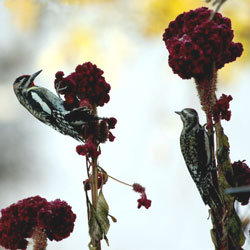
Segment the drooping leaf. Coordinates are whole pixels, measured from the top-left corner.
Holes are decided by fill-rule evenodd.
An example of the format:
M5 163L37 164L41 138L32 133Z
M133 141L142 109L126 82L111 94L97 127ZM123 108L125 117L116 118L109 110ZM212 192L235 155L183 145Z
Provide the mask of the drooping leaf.
M99 223L98 222L98 218L97 218L95 210L93 206L91 204L91 213L89 223L89 234L91 238L92 239L96 241L98 241L102 239L103 233Z
M106 201L102 192L102 190L100 190L97 205L96 214L98 219L98 223L99 223L103 233L106 237L106 235L109 229L110 225L108 217L109 209L109 207Z
M89 222L89 234L92 240L99 241L103 239L106 241L107 245L109 245L107 235L110 225L108 217L109 207L106 201L102 192L102 190L100 190L98 198L97 206L96 211L91 203L91 214ZM94 249L91 243L90 242L89 247L90 250Z

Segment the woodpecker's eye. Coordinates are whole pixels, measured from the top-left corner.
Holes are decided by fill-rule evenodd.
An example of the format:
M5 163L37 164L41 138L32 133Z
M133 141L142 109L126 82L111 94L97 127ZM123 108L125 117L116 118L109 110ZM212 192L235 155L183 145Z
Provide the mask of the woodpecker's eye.
M181 110L181 114L185 119L187 116L186 112L182 111Z
M19 77L15 80L14 84L18 82L26 82L30 76L28 75L23 75Z

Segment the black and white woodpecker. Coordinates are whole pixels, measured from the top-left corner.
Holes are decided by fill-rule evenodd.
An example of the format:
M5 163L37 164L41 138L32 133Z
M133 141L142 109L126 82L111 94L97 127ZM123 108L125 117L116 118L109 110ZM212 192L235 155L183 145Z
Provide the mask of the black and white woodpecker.
M90 109L86 107L76 108L72 110L66 110L62 99L47 89L43 87L35 86L33 82L36 77L40 74L42 70L41 70L31 75L26 75L18 77L15 81L13 85L14 91L20 103L35 117L39 120L47 125L52 127L59 132L65 135L68 135L79 141L83 141L83 139L80 135L83 127L89 122L98 120L99 118L93 115Z
M183 127L180 138L180 144L182 153L188 169L192 178L196 185L205 204L207 204L212 208L221 208L221 200L217 191L215 184L218 180L214 180L214 176L217 176L214 173L215 169L212 163L212 149L209 137L204 127L199 124L199 118L196 110L190 108L186 108L179 112L174 112L181 116L180 117L183 123Z

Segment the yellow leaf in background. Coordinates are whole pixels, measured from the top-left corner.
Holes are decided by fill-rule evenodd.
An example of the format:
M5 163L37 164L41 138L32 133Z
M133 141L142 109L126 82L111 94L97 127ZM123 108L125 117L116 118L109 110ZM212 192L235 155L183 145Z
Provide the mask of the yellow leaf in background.
M66 29L62 34L58 34L50 43L48 47L47 45L44 50L41 51L39 58L39 64L45 65L53 71L58 65L69 64L76 64L80 62L84 62L87 60L92 60L97 53L96 37L90 28L76 25L72 25L71 28Z
M180 14L185 11L189 11L190 9L194 9L201 6L203 4L201 0L174 0L176 1L170 0L146 0L144 1L137 1L134 4L135 8L144 15L143 22L144 30L145 34L150 36L163 33L164 29L168 26L168 23L176 18Z
M100 37L98 32L90 26L77 23L79 21L74 21L70 27L66 28L53 37L53 40L48 41L48 44L41 49L36 63L42 68L46 68L51 73L55 72L59 69L67 68L71 69L77 65L88 61L92 62L105 71L105 77L111 82L113 87L115 82L117 82L119 78L119 73L123 63L127 58L133 57L133 45L128 37L123 32L118 29L113 28L112 31L107 31L105 36Z
M102 3L114 1L115 0L58 0L63 4L72 4L70 5L79 4L85 4Z
M243 45L244 50L242 55L240 59L241 62L246 62L247 59L249 62L250 54L249 50L250 48L250 14L249 16L250 10L250 1L248 0L243 0L239 2L230 1L223 5L224 8L221 10L223 11L223 15L228 17L230 18L232 23L232 27L234 31L235 38L234 39L235 42L241 42Z
M230 18L232 23L232 28L234 31L234 36L233 42L239 42L243 44L243 52L240 58L239 58L234 62L227 64L220 70L219 75L223 83L229 83L236 82L235 79L236 77L242 69L242 64L248 67L249 65L250 53L249 48L250 50L250 15L249 17L250 9L250 0L243 0L239 1L228 1L222 6L221 11L223 15Z
M41 12L42 4L35 0L4 0L4 4L9 11L13 20L14 24L20 29L25 31L28 30L33 29L37 26Z

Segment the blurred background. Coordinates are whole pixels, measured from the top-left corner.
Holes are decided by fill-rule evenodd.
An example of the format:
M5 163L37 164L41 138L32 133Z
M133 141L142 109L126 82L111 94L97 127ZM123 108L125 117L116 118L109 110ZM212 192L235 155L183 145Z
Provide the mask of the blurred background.
M112 223L108 235L110 247L103 243L103 249L118 250L208 250L213 248L210 236L211 223L209 219L208 208L203 203L186 167L179 148L179 138L182 127L181 119L173 112L188 107L195 108L200 115L201 124L206 122L200 107L193 80L184 80L173 74L168 64L168 53L162 40L162 35L169 22L179 14L190 9L210 5L200 0L146 0L142 1L108 0L2 0L0 4L0 21L1 25L0 44L0 210L17 201L32 196L39 195L50 201L59 198L68 202L77 216L74 232L66 239L60 242L48 242L48 249L86 249L89 241L85 200L82 181L86 179L85 160L74 151L78 143L71 138L60 134L32 117L19 103L14 95L12 84L17 77L24 74L31 74L43 68L43 71L36 80L36 84L53 90L54 74L61 69L67 75L73 71L78 64L90 61L103 70L107 82L111 84L110 102L98 110L100 116L116 117L118 121L114 134L116 138L113 143L108 142L102 146L102 154L98 162L110 175L129 183L137 182L146 187L148 198L152 200L152 207L147 210L143 208L137 210L137 200L139 196L127 187L119 184L110 179L104 188L104 194L110 206L110 213L117 218L118 222ZM249 112L250 74L249 68L250 56L250 0L233 1L229 0L223 6L221 12L231 18L235 34L234 42L243 42L244 53L237 61L227 65L219 71L218 88L218 97L223 93L232 95L234 99L230 104L232 115L231 122L223 122L225 133L229 136L232 161L245 160L250 165L250 153L248 144L250 140L249 126L250 120ZM250 217L249 206L237 208L242 219ZM246 234L248 241L245 245L247 250L250 236Z

